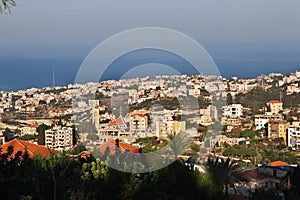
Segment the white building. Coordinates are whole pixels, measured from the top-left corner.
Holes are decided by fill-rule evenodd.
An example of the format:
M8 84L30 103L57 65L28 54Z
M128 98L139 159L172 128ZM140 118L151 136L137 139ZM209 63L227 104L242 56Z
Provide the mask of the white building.
M58 150L68 149L72 148L73 144L73 131L71 127L55 127L53 128L45 131L45 145L50 148L52 148Z
M290 127L289 129L288 127L287 134L287 144L288 146L296 149L300 149L300 127Z
M232 105L223 106L222 109L222 113L223 117L232 118L238 118L242 116L243 114L243 106L240 104L230 104Z

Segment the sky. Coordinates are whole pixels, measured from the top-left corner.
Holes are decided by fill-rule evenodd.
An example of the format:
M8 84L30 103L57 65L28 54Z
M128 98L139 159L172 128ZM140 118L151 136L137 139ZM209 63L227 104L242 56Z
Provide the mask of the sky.
M283 72L295 71L300 65L300 0L228 0L224 1L216 0L153 0L149 1L137 0L124 0L120 1L112 0L91 0L87 1L69 0L60 1L56 0L28 0L24 1L16 0L17 7L13 7L11 15L0 15L0 89L39 86L39 82L47 84L51 83L51 76L43 76L42 72L35 85L33 78L34 70L41 71L46 68L48 73L55 66L57 73L70 72L67 80L63 80L65 76L58 77L58 82L62 84L72 81L80 65L92 49L105 39L115 34L129 29L143 27L160 27L173 29L188 35L202 45L213 59L224 76L236 76L247 77L256 76L260 73L267 73L272 71ZM14 77L25 77L19 86L13 83Z

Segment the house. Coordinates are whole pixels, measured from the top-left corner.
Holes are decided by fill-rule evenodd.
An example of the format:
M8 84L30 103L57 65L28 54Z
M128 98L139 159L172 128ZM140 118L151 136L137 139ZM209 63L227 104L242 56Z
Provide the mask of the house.
M273 115L276 115L280 113L283 109L283 103L278 100L272 100L268 102L267 101L267 105L270 111Z
M45 158L49 157L52 154L50 153L58 154L59 152L59 151L43 146L35 144L30 142L17 139L14 139L2 145L1 146L1 150L2 148L1 154L7 153L9 151L9 147L11 146L13 147L13 151L11 155L12 157L13 158L16 154L20 150L23 154L26 150L30 158L34 158L35 156L39 154L41 156Z
M280 189L282 189L285 184L286 179L285 178L287 174L292 168L287 163L280 161L276 161L268 164L263 164L253 168L248 168L244 170L239 171L234 177L233 183L229 189L229 194L234 195L238 195L246 198L250 198L255 191L259 189L263 189L266 190L271 189L275 189L278 191L277 195L282 199L284 199L284 196Z

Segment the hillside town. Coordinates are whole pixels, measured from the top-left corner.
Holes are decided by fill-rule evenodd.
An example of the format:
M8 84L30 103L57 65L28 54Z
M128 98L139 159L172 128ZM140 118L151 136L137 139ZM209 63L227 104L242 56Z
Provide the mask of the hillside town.
M205 174L207 167L212 169L214 161L227 159L231 162L236 164L239 176L234 178L223 190L228 194L248 199L256 189L283 188L291 187L290 180L286 179L286 175L300 164L300 72L296 71L287 75L279 73L273 73L249 79L234 77L227 79L220 76L207 76L203 75L187 76L162 76L103 81L101 82L42 88L32 88L25 90L0 92L0 141L2 152L7 152L8 146L17 146L22 149L35 149L31 151L37 154L49 155L49 150L58 153L62 151L70 152L82 144L88 152L92 152L98 147L103 145L111 148L116 145L126 151L135 152L151 152L161 148L169 142L171 137L184 132L193 142L183 155L178 156L186 160L186 165L191 165ZM278 196L284 200L284 194L278 190ZM35 148L42 148L39 152Z

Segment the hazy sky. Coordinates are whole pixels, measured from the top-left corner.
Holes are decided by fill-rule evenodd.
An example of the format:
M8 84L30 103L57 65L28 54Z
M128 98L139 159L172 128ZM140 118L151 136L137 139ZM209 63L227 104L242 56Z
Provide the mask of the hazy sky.
M133 28L147 26L156 26L170 28L180 31L192 37L202 44L214 56L225 56L231 51L243 54L261 54L265 53L276 54L284 54L297 51L295 54L300 52L300 0L225 0L195 0L191 1L167 0L153 0L149 1L137 0L124 0L120 1L110 0L105 1L99 0L80 1L76 0L46 0L42 1L32 0L16 0L18 6L12 10L12 15L0 15L0 52L2 56L50 56L72 56L83 55L104 39L121 31Z
M251 59L259 59L283 62L288 61L287 63L295 66L300 64L300 0L183 0L118 0L91 0L87 1L69 0L16 0L18 7L12 8L12 15L0 15L0 58L35 58L39 57L58 58L71 58L82 59L99 43L110 36L125 30L139 27L154 26L174 29L189 35L200 43L216 61L251 61Z

